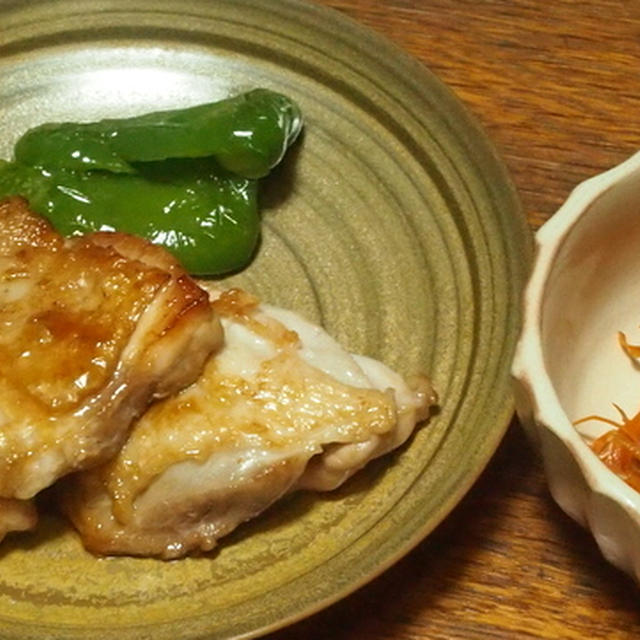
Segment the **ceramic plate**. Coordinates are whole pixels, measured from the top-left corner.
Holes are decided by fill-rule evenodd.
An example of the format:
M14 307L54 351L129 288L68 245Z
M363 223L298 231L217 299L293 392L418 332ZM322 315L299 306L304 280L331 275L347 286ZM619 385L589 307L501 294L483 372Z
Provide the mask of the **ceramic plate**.
M288 0L151 1L107 0L28 1L0 3L0 155L8 157L15 139L29 126L43 121L118 116L215 100L242 89L261 86L285 92L299 102L306 117L305 135L282 167L263 184L264 233L257 259L235 280L272 303L291 307L320 323L351 350L377 357L406 374L425 372L431 376L441 397L439 412L401 451L373 464L333 495L299 493L235 532L211 555L171 562L124 558L98 559L84 552L75 534L55 514L45 515L36 533L10 537L0 548L0 638L115 638L119 640L251 637L288 624L341 598L381 572L430 532L460 500L494 452L512 413L508 371L519 322L519 297L529 260L529 235L512 187L490 144L453 95L419 64L382 39L331 10Z

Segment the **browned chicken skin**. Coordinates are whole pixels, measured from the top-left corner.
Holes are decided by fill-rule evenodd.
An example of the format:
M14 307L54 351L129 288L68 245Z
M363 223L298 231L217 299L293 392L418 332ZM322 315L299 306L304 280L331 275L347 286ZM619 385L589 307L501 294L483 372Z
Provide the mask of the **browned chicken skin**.
M32 529L36 525L38 518L36 509L32 500L26 500L6 499L0 498L0 540L2 540L7 533L14 531L24 531Z
M436 397L426 379L410 386L398 375L377 361L349 354L318 327L287 311L262 305L252 296L240 290L210 291L225 331L225 345L209 360L201 377L181 392L152 406L135 424L125 445L114 459L101 467L74 475L64 481L61 502L89 550L105 554L152 555L173 558L213 548L217 540L291 491L301 488L328 490L335 488L371 460L399 446L409 437L417 422L425 418Z
M164 250L132 236L115 233L100 233L69 239L62 238L46 221L30 212L24 200L13 198L0 203L0 498L27 500L65 474L102 462L117 453L133 420L141 414L153 399L164 397L192 382L200 373L209 354L220 345L222 337L220 325L209 304L208 296ZM22 524L26 524L32 507L7 500L0 504L0 539L9 522L19 523L14 514L23 513Z

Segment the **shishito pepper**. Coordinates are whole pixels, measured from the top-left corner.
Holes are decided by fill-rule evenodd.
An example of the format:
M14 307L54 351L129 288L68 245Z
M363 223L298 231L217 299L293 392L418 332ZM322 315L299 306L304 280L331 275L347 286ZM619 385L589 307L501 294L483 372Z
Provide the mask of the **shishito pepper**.
M29 200L33 209L48 218L61 233L71 234L104 229L115 229L140 235L171 250L192 274L215 275L242 268L250 259L259 239L259 218L257 206L257 179L266 175L281 159L300 131L303 122L298 107L286 97L268 90L259 89L220 102L178 110L158 112L130 118L79 124L67 123L42 125L27 132L16 144L14 162L0 162L0 196L23 195Z
M54 172L49 174L25 165L0 161L0 194L21 194L28 199L32 208L51 221L56 229L66 236L101 230L117 230L139 235L165 247L179 259L187 271L195 275L216 275L242 268L252 256L259 237L260 222L257 207L257 181L231 175L223 171L208 159L174 159L142 165L134 174L111 174L107 172Z
M156 112L124 119L109 119L94 123L75 123L45 124L30 130L16 143L15 160L34 167L74 170L100 169L118 173L131 173L135 171L130 163L155 161L171 158L185 158L214 157L221 167L237 175L248 178L263 178L280 160L301 129L302 120L299 108L287 96L265 89L257 89L218 102L177 110Z

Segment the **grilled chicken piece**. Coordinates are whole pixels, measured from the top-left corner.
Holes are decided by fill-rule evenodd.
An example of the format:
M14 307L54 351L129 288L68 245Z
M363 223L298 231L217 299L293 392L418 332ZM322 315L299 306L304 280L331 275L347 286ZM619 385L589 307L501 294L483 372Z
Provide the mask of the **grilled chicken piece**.
M34 528L37 522L37 514L35 506L31 500L21 500L0 498L0 540L1 542L7 533L15 531L25 531Z
M67 473L105 461L118 451L132 422L154 398L164 397L191 383L199 375L209 354L222 342L222 329L209 304L208 296L164 250L138 238L116 233L100 233L65 240L44 220L31 212L24 201L15 197L0 204L0 420L0 497L27 500ZM15 519L2 513L28 512L30 507L8 503L11 508L0 510L0 528L10 528Z
M151 407L135 425L124 447L113 461L101 467L67 478L60 493L61 503L89 550L103 554L152 555L170 559L213 548L218 540L242 522L259 514L283 495L300 488L326 490L335 488L369 461L406 441L418 421L426 417L435 397L426 379L412 389L399 376L377 361L350 355L322 330L288 311L259 304L250 294L234 289L222 293L212 291L213 306L223 322L225 345L210 360L198 381L178 394Z

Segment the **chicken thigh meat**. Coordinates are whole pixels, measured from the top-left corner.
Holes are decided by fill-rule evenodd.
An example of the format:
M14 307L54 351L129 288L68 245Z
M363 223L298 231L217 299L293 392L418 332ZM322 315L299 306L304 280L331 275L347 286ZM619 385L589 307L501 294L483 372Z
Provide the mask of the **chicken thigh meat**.
M116 233L97 233L65 240L45 220L32 213L22 199L14 198L0 202L0 439L0 532L22 528L33 521L33 507L27 501L65 474L106 461L118 452L133 420L141 414L152 400L169 395L197 379L210 353L221 344L222 330L205 293L165 251L138 238Z
M297 489L329 490L336 487L372 459L402 444L436 400L428 381L419 378L411 387L398 375L379 362L349 354L323 330L291 312L261 304L254 296L237 289L221 291L210 288L212 305L224 328L224 345L209 360L199 380L177 394L151 406L135 424L124 446L113 460L97 468L75 474L64 481L59 494L63 509L77 528L87 549L103 554L126 554L172 558L213 548L218 540L243 522L259 514L284 495Z

